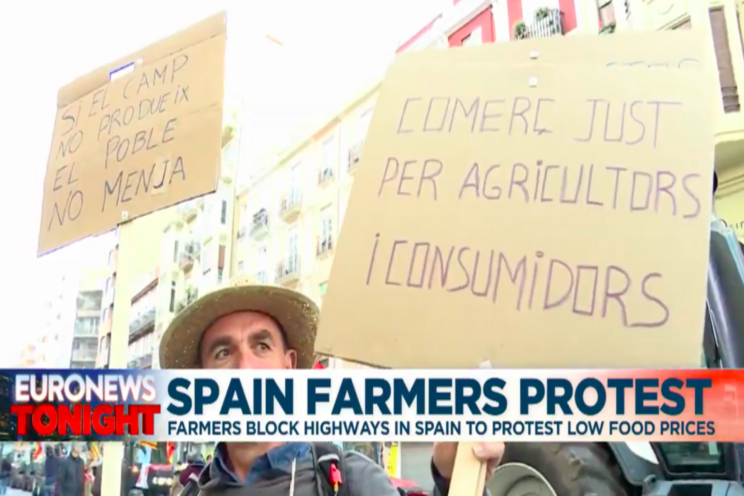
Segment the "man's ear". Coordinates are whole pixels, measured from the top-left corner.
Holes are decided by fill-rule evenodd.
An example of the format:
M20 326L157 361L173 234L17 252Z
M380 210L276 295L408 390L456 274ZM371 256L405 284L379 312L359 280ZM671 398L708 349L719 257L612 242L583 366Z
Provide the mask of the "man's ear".
M295 350L288 350L285 354L285 368L290 369L295 369L297 365L297 354Z

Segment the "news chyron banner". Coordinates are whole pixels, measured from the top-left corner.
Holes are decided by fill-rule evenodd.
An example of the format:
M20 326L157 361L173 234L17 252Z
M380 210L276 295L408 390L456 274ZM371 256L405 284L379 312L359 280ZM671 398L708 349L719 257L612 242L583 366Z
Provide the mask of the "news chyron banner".
M254 371L216 370L180 371L0 370L0 425L6 426L7 437L26 441L63 440L219 441L278 442L301 441L433 441L496 440L512 442L573 441L744 442L742 387L744 383L744 370L649 371L515 370L476 369L472 370L273 370Z

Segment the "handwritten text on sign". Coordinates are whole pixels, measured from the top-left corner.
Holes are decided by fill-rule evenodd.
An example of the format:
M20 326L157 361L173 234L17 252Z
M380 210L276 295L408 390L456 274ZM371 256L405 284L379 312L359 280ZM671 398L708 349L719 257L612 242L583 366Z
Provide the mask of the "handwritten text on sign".
M221 126L222 86L224 39L221 35L150 64L135 67L133 72L93 91L58 112L46 181L40 244L40 252L83 237L113 228L121 219L121 211L127 210L130 219L214 189L219 163Z
M446 365L466 366L487 359L503 367L512 359L525 366L525 356L514 356L515 346L544 342L549 358L542 365L576 364L576 354L582 354L586 365L612 364L612 341L621 346L634 338L648 347L649 333L680 343L681 328L698 325L689 341L695 348L679 346L673 360L698 359L704 297L712 171L711 113L695 101L689 72L681 90L667 91L651 78L681 79L681 74L585 69L580 76L561 69L515 69L506 77L485 66L468 68L455 81L430 68L428 77L439 84L418 86L410 78L393 85L378 105L376 117L346 218L344 235L324 308L322 326L348 328L351 324L327 308L347 308L353 300L374 302L374 315L356 316L355 323L368 319L376 337L390 332L397 346L415 346L415 336L409 341L412 315L452 358ZM334 344L334 354L386 366L425 366L427 359L400 362L346 349L340 353ZM669 246L685 246L685 258L668 256ZM365 264L359 264L358 253L369 253ZM327 336L322 328L321 350ZM348 240L359 240L351 250ZM536 88L527 84L534 76Z

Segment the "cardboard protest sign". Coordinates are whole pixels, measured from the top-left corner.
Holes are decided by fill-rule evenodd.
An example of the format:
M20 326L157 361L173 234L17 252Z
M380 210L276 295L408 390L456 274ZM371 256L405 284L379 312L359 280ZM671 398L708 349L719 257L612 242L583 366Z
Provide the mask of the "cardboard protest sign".
M443 52L444 63L415 64L413 56L392 66L383 86L356 179L323 308L317 344L320 353L387 367L470 367L487 359L496 367L671 367L698 366L703 327L712 185L714 121L719 107L714 74L704 49L696 49L707 70L651 71L553 63L505 66L497 62L457 64L451 53ZM422 55L436 63L435 53Z
M55 126L46 173L38 250L40 255L90 235L99 234L115 227L119 223L215 190L219 178L221 143L223 86L226 38L224 14L219 14L159 42L93 72L60 89Z

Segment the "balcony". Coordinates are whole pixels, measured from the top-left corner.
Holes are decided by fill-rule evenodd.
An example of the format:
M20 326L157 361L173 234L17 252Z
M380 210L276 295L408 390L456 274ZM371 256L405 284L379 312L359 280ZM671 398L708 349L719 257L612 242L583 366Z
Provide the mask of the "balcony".
M294 220L298 217L301 210L302 200L300 191L297 189L292 189L289 193L282 197L280 202L279 215L286 222L290 222Z
M74 338L98 337L98 330L100 322L98 318L93 319L89 318L87 319L77 319L74 326ZM100 311L97 316L100 316Z
M153 306L142 313L130 322L129 327L129 338L131 342L154 328L156 312L155 306Z
M333 247L333 240L331 236L326 236L317 238L316 255L318 257L324 257L332 251Z
M256 212L253 216L250 230L250 234L254 239L259 240L263 238L268 234L269 228L269 218L268 213L266 209L262 208Z
M275 281L279 284L295 284L299 279L299 255L295 253L283 259L278 262L276 268Z
M179 313L185 309L189 305L195 301L198 297L198 289L194 287L189 287L186 291L186 295L177 303L176 308L176 313Z
M562 13L559 9L544 7L536 9L534 19L531 23L527 24L523 22L516 23L514 26L514 34L516 39L541 38L546 38L563 35Z
M91 350L82 349L80 350L73 350L71 358L71 362L91 362L95 363L97 354L95 349Z
M364 140L362 140L351 147L348 152L347 172L352 173L355 169L361 158L363 148Z
M318 176L318 185L321 186L327 184L333 180L334 176L334 170L330 167L326 167L319 171Z
M199 257L201 248L199 243L196 241L188 241L179 255L179 268L184 271L189 271L193 266L194 261Z
M150 369L152 366L152 362L153 356L151 352L140 357L138 357L128 361L127 366L128 369Z
M177 211L179 218L185 222L189 222L195 218L198 211L198 207L195 201L189 200L178 205Z

